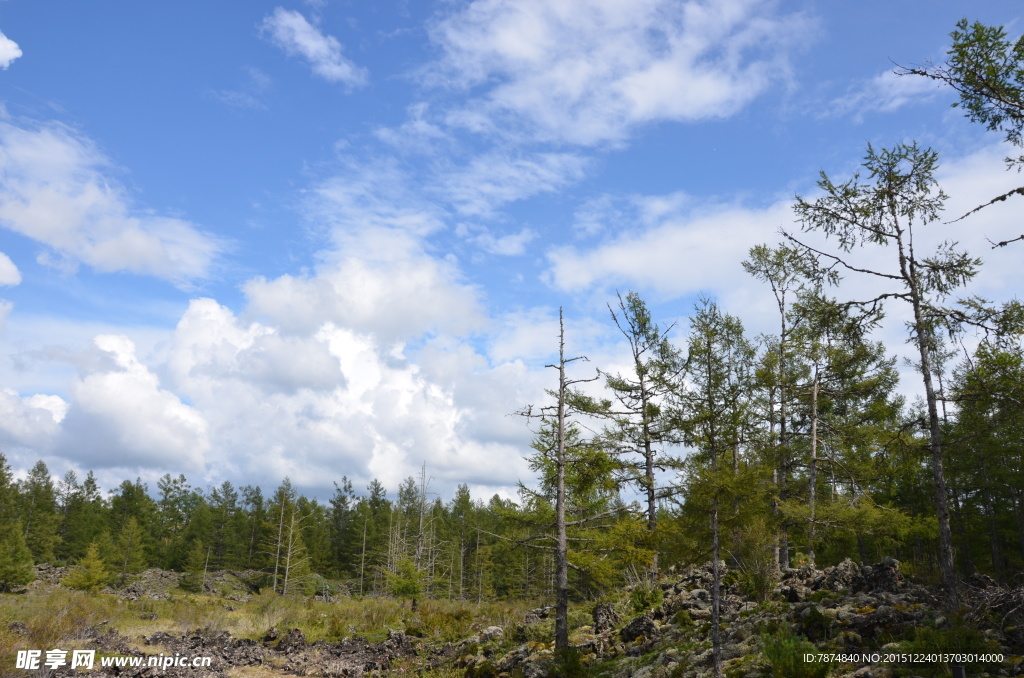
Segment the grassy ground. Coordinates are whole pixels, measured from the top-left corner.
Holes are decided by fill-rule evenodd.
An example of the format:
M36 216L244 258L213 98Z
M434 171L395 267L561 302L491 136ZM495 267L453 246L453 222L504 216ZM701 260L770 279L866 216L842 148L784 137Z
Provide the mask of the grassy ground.
M161 630L175 636L198 628L211 632L226 631L239 638L261 638L269 628L303 630L309 643L320 639L335 643L345 637L361 637L371 641L383 640L390 630L402 630L432 643L457 642L488 626L497 625L507 629L522 620L527 610L540 604L534 601L507 601L476 603L464 601L425 600L413 612L409 603L385 598L343 599L332 604L306 598L282 597L268 591L244 603L230 602L218 597L180 593L167 600L142 599L128 602L112 595L83 593L62 588L25 594L0 594L0 666L13 666L16 653L20 649L85 648L82 633L87 627L99 625L115 629L134 643ZM235 670L231 675L256 677L273 675L266 668ZM427 675L444 678L458 674L442 668ZM395 667L397 675L414 669L409 667Z

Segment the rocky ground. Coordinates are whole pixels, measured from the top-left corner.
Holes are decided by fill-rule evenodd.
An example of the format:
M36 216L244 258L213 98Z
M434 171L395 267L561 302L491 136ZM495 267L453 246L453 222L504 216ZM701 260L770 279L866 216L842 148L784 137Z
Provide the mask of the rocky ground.
M282 633L272 628L261 641L233 638L228 632L213 632L201 629L177 636L161 632L143 638L141 650L127 638L115 631L92 628L86 631L81 639L90 648L102 654L130 657L146 657L154 655L211 658L210 668L172 667L161 669L146 666L100 668L98 661L92 670L73 669L67 666L54 670L40 670L30 675L41 677L143 678L159 675L168 678L183 678L200 675L210 678L227 678L238 673L232 670L247 667L263 667L268 675L351 677L386 675L395 660L414 655L417 651L403 632L392 632L384 642L372 643L359 639L346 639L337 643L316 642L308 643L300 630L295 629Z
M768 601L759 603L744 594L734 575L722 589L722 658L726 676L822 676L877 677L949 675L950 667L933 663L890 663L857 659L812 666L802 660L804 653L923 653L980 651L1003 655L1002 661L967 665L965 676L1024 676L1024 589L1007 589L984 577L976 577L964 587L967 606L956 615L944 615L936 591L905 580L893 559L865 568L849 560L822 571L808 567L784 570ZM440 667L456 667L468 677L533 677L566 674L570 669L557 669L550 641L551 607L531 610L519 624L486 627L458 643L434 644L394 630L380 643L349 637L337 642L308 642L301 631L271 629L259 640L236 638L223 631L194 630L180 635L159 632L143 638L126 638L112 629L94 628L85 630L85 644L107 654L140 655L212 656L212 666L201 676L239 676L243 667L262 667L261 675L346 676L388 675L397 666L422 671ZM661 584L661 602L641 614L622 614L623 604L598 603L592 609L592 623L575 629L570 640L578 653L575 674L619 678L702 677L711 675L711 573L708 565L670 576ZM177 575L154 570L111 592L127 598L166 596L177 584ZM248 574L217 573L210 578L207 589L243 598L249 595ZM196 669L174 668L159 671L146 667L93 670L91 676L199 676ZM55 584L63 574L56 568L42 568L39 585ZM49 672L53 676L86 675L67 668Z
M953 619L943 614L936 591L906 581L893 558L865 568L849 560L823 571L808 568L785 570L770 602L760 604L742 594L736 583L724 588L722 599L722 658L726 676L826 676L872 677L950 675L951 668L936 662L887 663L856 660L812 666L802 660L806 651L850 655L868 652L882 654L981 651L1004 655L1001 662L967 664L966 676L1024 676L1024 589L1006 589L981 576L965 586L966 608ZM569 641L582 652L583 675L600 675L618 678L701 677L713 675L710 632L712 578L709 566L689 570L662 585L663 603L649 611L621 621L612 606L596 605L591 626L578 629ZM555 662L549 645L527 642L503 653L485 644L473 646L473 654L460 656L457 661L467 668L467 676L521 676L533 678L550 675Z
M152 568L130 576L124 584L115 583L103 589L103 593L116 595L124 599L135 600L142 598L164 600L181 593L180 588L183 573ZM264 577L263 573L255 571L215 571L208 574L203 583L204 592L222 597L229 601L242 602L249 600L258 590L256 583ZM27 587L31 591L57 586L72 571L72 567L59 567L43 564L36 567L36 579Z

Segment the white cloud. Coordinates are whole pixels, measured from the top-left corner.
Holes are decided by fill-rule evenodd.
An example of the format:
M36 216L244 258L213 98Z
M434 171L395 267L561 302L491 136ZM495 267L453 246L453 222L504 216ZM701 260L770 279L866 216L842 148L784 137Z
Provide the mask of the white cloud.
M109 162L88 140L59 125L42 126L34 129L18 127L8 122L0 123L0 224L50 247L40 257L40 263L73 270L80 261L102 272L125 271L156 276L181 284L207 275L215 259L224 248L222 243L184 220L131 209L125 188L103 171Z
M887 70L870 79L862 82L853 87L849 93L832 101L824 112L824 116L839 116L850 115L859 120L868 112L891 113L907 105L926 102L940 95L948 92L941 84L926 78L914 76L898 76L891 70Z
M336 249L348 244L345 239L372 230L396 230L421 238L445 229L444 212L436 206L425 201L420 193L410 186L410 178L394 162L386 161L361 164L351 158L343 158L344 167L333 177L320 183L309 191L304 207L310 223L319 228L328 227L338 241L334 244Z
M363 85L367 79L367 71L357 66L343 56L341 44L332 36L323 34L319 29L311 24L300 12L286 10L278 6L272 14L264 18L260 28L273 43L290 55L298 55L307 60L316 74L331 82L340 82L352 86Z
M0 285L9 286L19 285L21 281L21 275L17 267L9 257L9 256L0 251Z
M0 32L0 68L6 70L14 60L22 56L23 53L18 44Z
M550 268L545 278L556 288L567 291L582 291L594 286L623 285L652 291L664 298L688 296L699 292L726 289L744 274L740 265L750 247L757 243L778 241L778 227L792 221L790 203L782 202L760 209L731 205L717 205L691 210L666 209L667 205L680 201L680 195L634 199L635 219L643 226L588 249L567 246L555 249L548 256Z
M427 352L425 369L411 363L399 349L385 349L372 335L327 322L306 332L286 334L275 326L244 322L212 300L194 300L176 329L168 365L172 381L209 422L210 439L220 454L208 459L210 472L219 477L246 476L268 485L287 475L302 486L325 488L345 473L361 484L376 476L392 488L426 461L430 473L449 484L467 479L500 486L523 470L518 450L509 442L488 432L488 425L512 408L499 406L499 414L478 411L479 397L493 401L514 399L515 390L468 347L437 347ZM265 371L250 369L275 345L289 349L294 356L313 354L278 366L289 373L283 381L276 370L268 381Z
M442 191L460 213L473 216L489 216L499 207L540 193L553 192L583 178L587 160L577 155L568 153L539 153L531 156L513 157L506 154L494 152L475 157L466 168L454 171L441 178Z
M178 468L191 472L203 469L210 446L207 422L201 413L181 401L177 395L161 387L157 376L137 358L135 344L124 335L101 335L94 338L95 351L104 363L71 383L71 401L63 427L62 451L72 458L108 467Z
M380 127L374 130L374 136L398 151L431 152L438 141L449 140L448 134L440 127L426 118L430 107L425 103L421 102L408 107L409 119L397 127Z
M270 88L272 81L270 77L257 68L250 67L246 69L246 79L239 87L232 89L212 89L208 91L209 96L233 108L258 110L267 108L260 97Z
M39 394L21 398L15 391L6 388L0 391L0 444L23 448L28 448L39 453L50 451L59 432L59 426L67 413L67 403L58 396Z
M457 268L445 260L436 258L427 253L418 239L403 231L377 228L356 235L342 236L338 252L318 267L314 275L284 275L272 280L259 277L251 280L243 287L249 303L248 312L269 318L290 330L307 331L328 321L363 332L370 332L387 344L435 331L463 333L482 326L483 314L478 291L462 281Z
M659 120L685 121L730 116L788 74L788 49L808 40L812 24L800 14L779 15L774 12L775 3L759 0L692 1L638 0L627 3L614 0L476 0L435 25L430 36L444 51L444 58L434 71L436 82L464 88L484 87L486 93L449 115L449 122L480 132L501 133L511 124L539 138L583 144L622 140L636 124Z
M498 237L488 232L478 236L474 239L484 251L493 254L507 256L515 256L525 254L526 246L537 237L537 233L530 229L525 227L517 233L508 234Z
M361 332L370 332L387 345L417 337L426 332L465 333L479 329L485 320L478 288L465 282L454 258L432 250L426 238L446 229L444 212L411 190L408 177L392 163L360 166L353 164L309 192L305 205L306 215L315 228L324 229L331 242L313 272L268 279L261 276L251 279L242 287L248 299L248 312L268 319L289 332L307 332L327 321Z

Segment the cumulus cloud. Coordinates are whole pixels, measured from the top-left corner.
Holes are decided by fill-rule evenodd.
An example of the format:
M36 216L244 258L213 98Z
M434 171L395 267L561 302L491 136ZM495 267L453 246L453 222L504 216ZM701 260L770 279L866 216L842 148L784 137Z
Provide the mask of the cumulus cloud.
M180 284L208 275L214 261L224 248L223 243L184 220L132 209L126 190L105 172L109 162L88 140L59 125L24 128L0 121L0 225L40 242L50 248L40 256L41 263L67 269L83 263L101 272L123 271L156 276Z
M261 30L277 46L291 56L300 56L309 62L315 74L331 82L339 82L352 86L363 85L367 79L367 71L357 66L342 54L342 46L337 39L330 35L326 35L313 25L299 12L277 7L271 15L265 17L261 25Z
M285 333L278 327L245 321L211 299L194 300L176 328L166 369L177 391L187 396L209 423L210 437L221 453L208 461L212 473L226 477L244 476L272 483L287 475L301 485L323 488L345 473L360 483L376 476L392 488L425 461L434 477L499 485L522 470L520 456L512 444L488 434L471 407L477 394L466 393L467 385L507 397L511 390L493 380L485 389L472 375L478 370L488 374L487 362L465 347L454 349L438 347L429 352L429 370L414 364L399 349L382 347L373 335L327 322L304 333ZM293 352L293 359L267 369L275 350Z
M18 44L0 32L0 68L6 70L14 60L22 56L23 53Z
M210 447L207 423L203 415L169 390L162 388L156 374L138 359L135 345L129 338L119 335L99 335L94 340L94 349L101 360L95 368L71 382L71 401L63 427L62 448L79 460L106 467L180 468L187 471L202 470Z
M794 45L807 42L812 25L802 14L777 15L773 3L760 0L699 1L641 0L625 3L614 0L476 0L435 24L430 36L444 50L444 58L434 71L436 80L459 88L483 88L484 94L449 114L449 122L480 132L501 133L511 123L538 138L584 144L622 140L636 124L659 120L685 121L730 116L787 75L787 54Z
M2 389L0 393L0 445L26 448L42 453L50 451L59 432L61 423L66 415L68 404L58 396L38 394L22 398L12 389Z
M284 275L271 280L261 277L254 278L244 285L249 312L266 317L290 329L307 331L327 321L373 334L386 343L392 343L435 331L462 333L481 327L483 312L477 289L463 282L456 266L423 250L423 242L409 234L395 229L376 229L344 238L345 244L311 275Z

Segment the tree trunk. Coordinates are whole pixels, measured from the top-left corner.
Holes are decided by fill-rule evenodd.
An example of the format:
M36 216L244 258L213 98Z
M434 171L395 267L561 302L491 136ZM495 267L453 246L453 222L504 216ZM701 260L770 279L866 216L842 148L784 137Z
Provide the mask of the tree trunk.
M921 362L920 366L925 389L928 414L929 442L939 533L938 563L943 581L946 608L953 610L960 606L957 588L948 499L943 463L942 437L938 409L938 400L932 381L932 356L928 340L930 332L924 318L919 284L913 259L907 260L900 240L901 268L910 288L914 317L915 336Z
M815 567L815 552L814 548L816 533L816 484L817 480L818 410L819 380L819 372L816 364L815 369L812 393L811 453L809 472L809 509L810 515L808 549L808 559L811 567Z
M565 440L565 410L566 388L564 345L564 325L560 308L559 375L559 390L557 408L557 435L556 468L557 479L556 500L556 600L555 647L556 653L568 650L568 572L566 514L565 461L566 457Z

